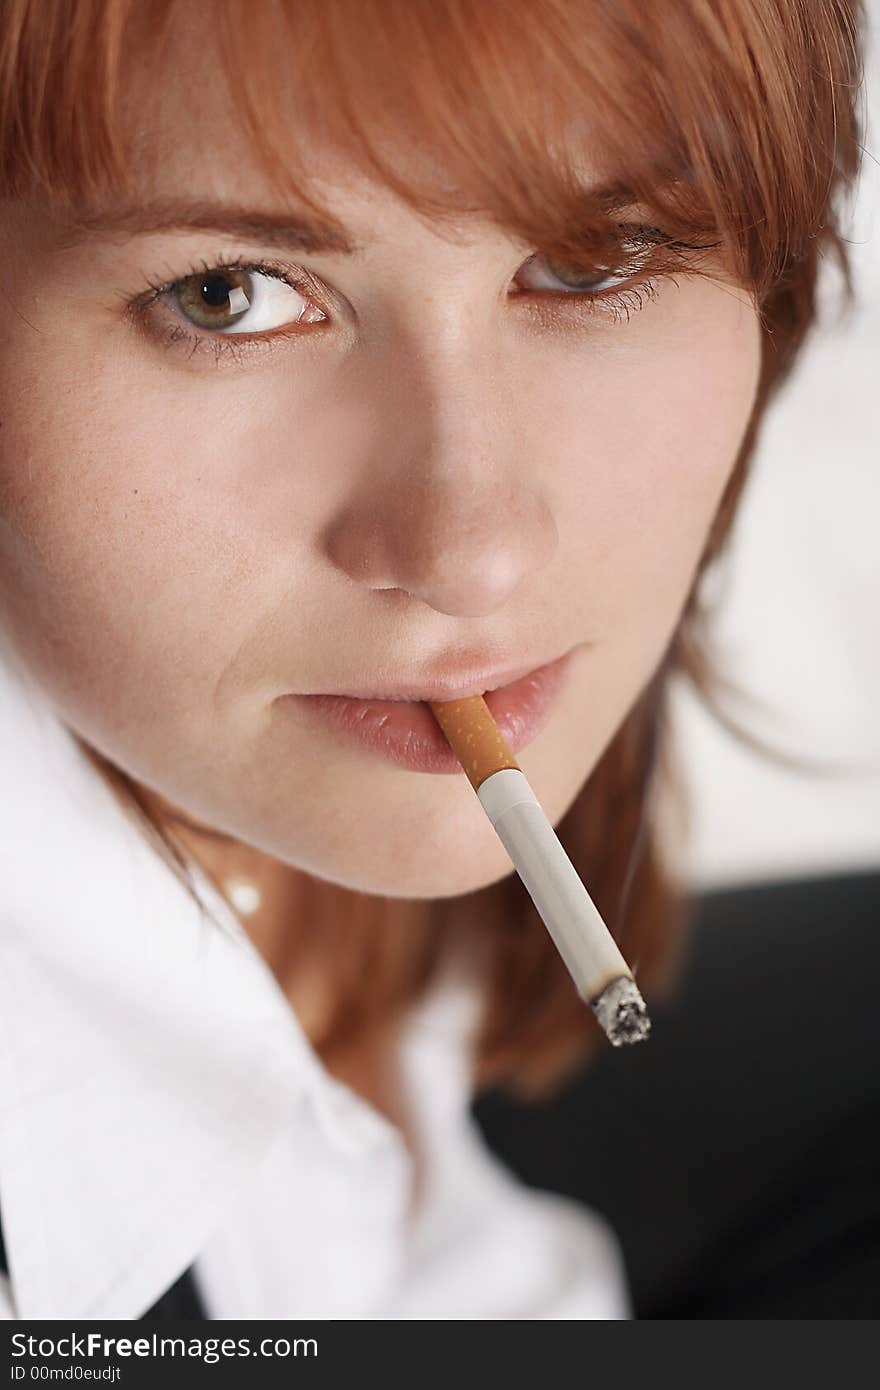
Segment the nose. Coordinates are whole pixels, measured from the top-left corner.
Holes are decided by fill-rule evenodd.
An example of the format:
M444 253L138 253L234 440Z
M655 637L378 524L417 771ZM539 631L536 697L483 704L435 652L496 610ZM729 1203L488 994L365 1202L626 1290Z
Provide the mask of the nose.
M522 416L485 371L449 372L444 389L436 378L416 380L411 363L382 409L373 413L368 455L357 482L324 531L324 545L334 565L359 584L378 590L398 589L445 614L471 618L491 614L505 605L518 587L551 561L558 543L558 530L545 492L546 470L524 437Z

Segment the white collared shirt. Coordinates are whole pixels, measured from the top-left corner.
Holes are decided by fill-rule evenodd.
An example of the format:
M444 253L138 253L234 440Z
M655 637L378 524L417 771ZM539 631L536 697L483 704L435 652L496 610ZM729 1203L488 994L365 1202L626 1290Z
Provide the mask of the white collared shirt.
M631 1316L617 1242L600 1217L570 1199L526 1187L490 1152L469 1112L469 1044L478 1001L474 984L449 971L412 1014L403 1040L403 1076L427 1159L425 1192L413 1224L405 1221L413 1163L399 1130L357 1093L331 1076L311 1045L285 995L229 905L198 869L195 884L221 926L209 922L88 761L43 694L0 653L0 1212L10 1277L0 1277L0 1318L139 1319L190 1266L210 1318L615 1319Z

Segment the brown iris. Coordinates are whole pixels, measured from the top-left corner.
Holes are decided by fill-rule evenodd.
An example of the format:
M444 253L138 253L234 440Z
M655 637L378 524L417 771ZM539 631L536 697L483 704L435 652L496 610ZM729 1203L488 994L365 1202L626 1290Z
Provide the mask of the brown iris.
M223 329L237 322L250 309L253 299L252 276L245 270L226 269L191 275L178 283L174 296L182 313L196 325L203 328Z

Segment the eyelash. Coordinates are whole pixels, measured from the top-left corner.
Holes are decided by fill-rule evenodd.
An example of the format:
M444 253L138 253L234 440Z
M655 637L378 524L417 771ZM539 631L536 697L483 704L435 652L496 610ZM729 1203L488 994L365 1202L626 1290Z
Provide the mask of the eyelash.
M224 270L235 270L272 276L314 301L322 311L328 312L322 300L318 283L308 272L293 272L287 267L270 260L255 261L239 256L221 254L210 261L201 260L182 275L164 283L146 277L149 290L126 302L127 311L136 322L146 325L151 311L164 296L170 294L184 281L195 275ZM520 297L561 302L552 306L557 313L566 301L575 312L604 313L615 323L627 322L649 302L658 298L660 280L672 278L670 270L656 272L638 281L638 271L621 287L598 291L523 290ZM251 335L200 332L179 316L178 321L167 325L159 336L161 345L169 349L188 343L190 347L189 358L204 350L213 351L217 364L225 360L241 361L253 351L274 347L280 341L320 327L320 323L301 324L296 321L286 327ZM656 244L671 252L694 249L681 242L670 241L658 234L644 237L640 245Z
M181 283L195 275L224 270L237 270L271 276L285 283L298 292L315 300L319 307L323 308L317 283L307 272L294 273L289 268L270 260L253 261L239 256L227 256L222 253L210 261L201 260L174 280L159 282L145 276L150 289L126 302L128 312L139 325L147 322L151 311L162 298L175 290ZM161 344L169 349L188 342L191 346L189 357L204 349L213 350L218 363L223 359L241 360L248 352L274 346L279 340L302 333L304 327L295 322L286 327L253 335L228 335L198 331L195 326L187 327L184 319L179 315L177 322L168 324L159 337ZM309 324L312 329L319 325Z

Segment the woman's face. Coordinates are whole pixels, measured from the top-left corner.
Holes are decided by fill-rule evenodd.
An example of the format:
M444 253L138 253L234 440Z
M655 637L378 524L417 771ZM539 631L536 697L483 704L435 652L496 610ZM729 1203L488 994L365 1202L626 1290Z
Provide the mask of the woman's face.
M36 205L5 205L0 224L4 324L0 386L0 616L4 643L45 689L66 724L139 781L191 815L316 876L374 894L448 898L508 875L511 864L465 777L409 771L320 730L278 697L422 681L430 669L538 664L574 649L567 680L546 726L518 758L552 822L559 822L657 664L674 629L750 413L757 382L760 332L749 295L719 282L686 276L658 281L654 300L590 303L491 223L469 215L453 238L327 154L321 158L324 196L360 250L304 250L276 230L299 211L279 204L222 106L187 107L193 84L167 83L153 129L159 154L143 202L199 204L252 215L245 228L78 233ZM197 287L145 304L148 291L233 259L262 269L233 273L228 304L206 304ZM314 294L276 277L313 275ZM264 213L275 218L275 236L256 224Z

